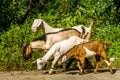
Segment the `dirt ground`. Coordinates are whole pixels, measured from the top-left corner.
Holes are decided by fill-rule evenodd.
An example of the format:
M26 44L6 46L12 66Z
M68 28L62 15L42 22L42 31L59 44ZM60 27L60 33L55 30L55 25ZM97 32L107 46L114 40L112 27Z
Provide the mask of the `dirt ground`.
M96 73L98 74L94 74L93 71L94 70L86 70L86 74L80 75L78 74L78 70L69 71L63 72L56 71L56 73L55 73L51 75L50 76L47 72L46 74L47 71L36 71L38 70L30 71L16 71L4 72L0 72L0 80L120 80L120 69L114 69L114 74L110 74L109 71L110 70L105 69L101 69Z

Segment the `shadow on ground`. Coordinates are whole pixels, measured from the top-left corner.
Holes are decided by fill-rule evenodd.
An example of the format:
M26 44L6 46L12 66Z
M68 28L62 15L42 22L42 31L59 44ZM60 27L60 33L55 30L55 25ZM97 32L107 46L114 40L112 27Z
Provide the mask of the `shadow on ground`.
M71 74L74 75L79 73L79 70L74 70L70 71L68 71L64 72L67 74ZM107 69L102 69L98 70L96 74L98 73L102 73L109 72L109 70ZM94 69L86 69L85 72L85 74L93 73L94 71ZM56 74L63 73L63 71L56 70L58 71L53 71L53 74ZM117 70L120 70L120 69L113 69L113 74L115 74ZM48 70L44 71L41 72L44 74L48 74Z
M94 71L94 69L86 69L85 72L85 74L93 73ZM109 72L109 70L107 69L101 69L96 72L99 73ZM78 71L69 71L65 73L69 74L73 74L71 75L77 74L80 72ZM120 69L113 69L113 74L115 74L117 70L120 70Z

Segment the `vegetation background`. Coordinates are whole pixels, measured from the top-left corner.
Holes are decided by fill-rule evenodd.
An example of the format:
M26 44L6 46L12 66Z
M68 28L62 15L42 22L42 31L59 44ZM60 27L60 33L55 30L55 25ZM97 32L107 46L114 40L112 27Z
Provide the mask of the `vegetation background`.
M22 54L22 46L24 42L29 42L33 39L45 33L41 29L39 32L33 33L31 30L31 26L34 20L34 19L38 18L42 19L46 22L53 27L66 28L70 28L75 25L84 24L85 26L89 26L89 19L94 19L94 24L93 26L91 40L100 40L106 42L111 42L113 45L109 48L107 48L107 53L109 58L114 58L115 60L116 61L112 62L113 66L116 67L120 67L120 0L0 0L0 71L9 70L27 70L36 69L36 66L32 64L32 61L44 55L44 52L33 52L32 57L28 60L27 61L23 59ZM71 66L74 67L74 65ZM101 66L104 67L106 66Z

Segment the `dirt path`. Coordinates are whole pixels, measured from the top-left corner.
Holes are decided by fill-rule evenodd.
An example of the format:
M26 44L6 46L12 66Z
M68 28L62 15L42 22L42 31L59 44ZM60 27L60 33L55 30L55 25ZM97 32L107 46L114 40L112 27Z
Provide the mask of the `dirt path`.
M92 69L91 71L89 70L88 69L86 73L87 74L81 75L76 74L79 72L75 70L75 71L59 72L55 72L57 73L52 75L46 74L44 74L40 71L18 71L4 72L0 72L0 80L120 80L120 69L114 69L115 74L114 72L114 74L110 74L108 70L99 70L97 74L94 74Z

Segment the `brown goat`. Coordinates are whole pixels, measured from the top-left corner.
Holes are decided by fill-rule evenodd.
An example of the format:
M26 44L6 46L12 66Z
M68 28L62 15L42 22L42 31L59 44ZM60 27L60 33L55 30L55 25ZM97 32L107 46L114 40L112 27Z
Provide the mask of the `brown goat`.
M77 65L79 69L80 69L79 74L83 74L84 72L85 59L86 57L95 56L96 61L97 63L96 62L96 67L94 71L94 73L96 73L100 65L100 58L101 56L103 60L104 58L105 63L109 66L110 73L113 73L111 64L110 63L108 60L107 55L105 49L105 48L107 45L107 43L103 43L100 41L93 41L91 42L85 43L77 45L71 49L63 56L61 61L58 62L61 63L62 63L66 61L71 58L74 58L78 60L78 61Z

